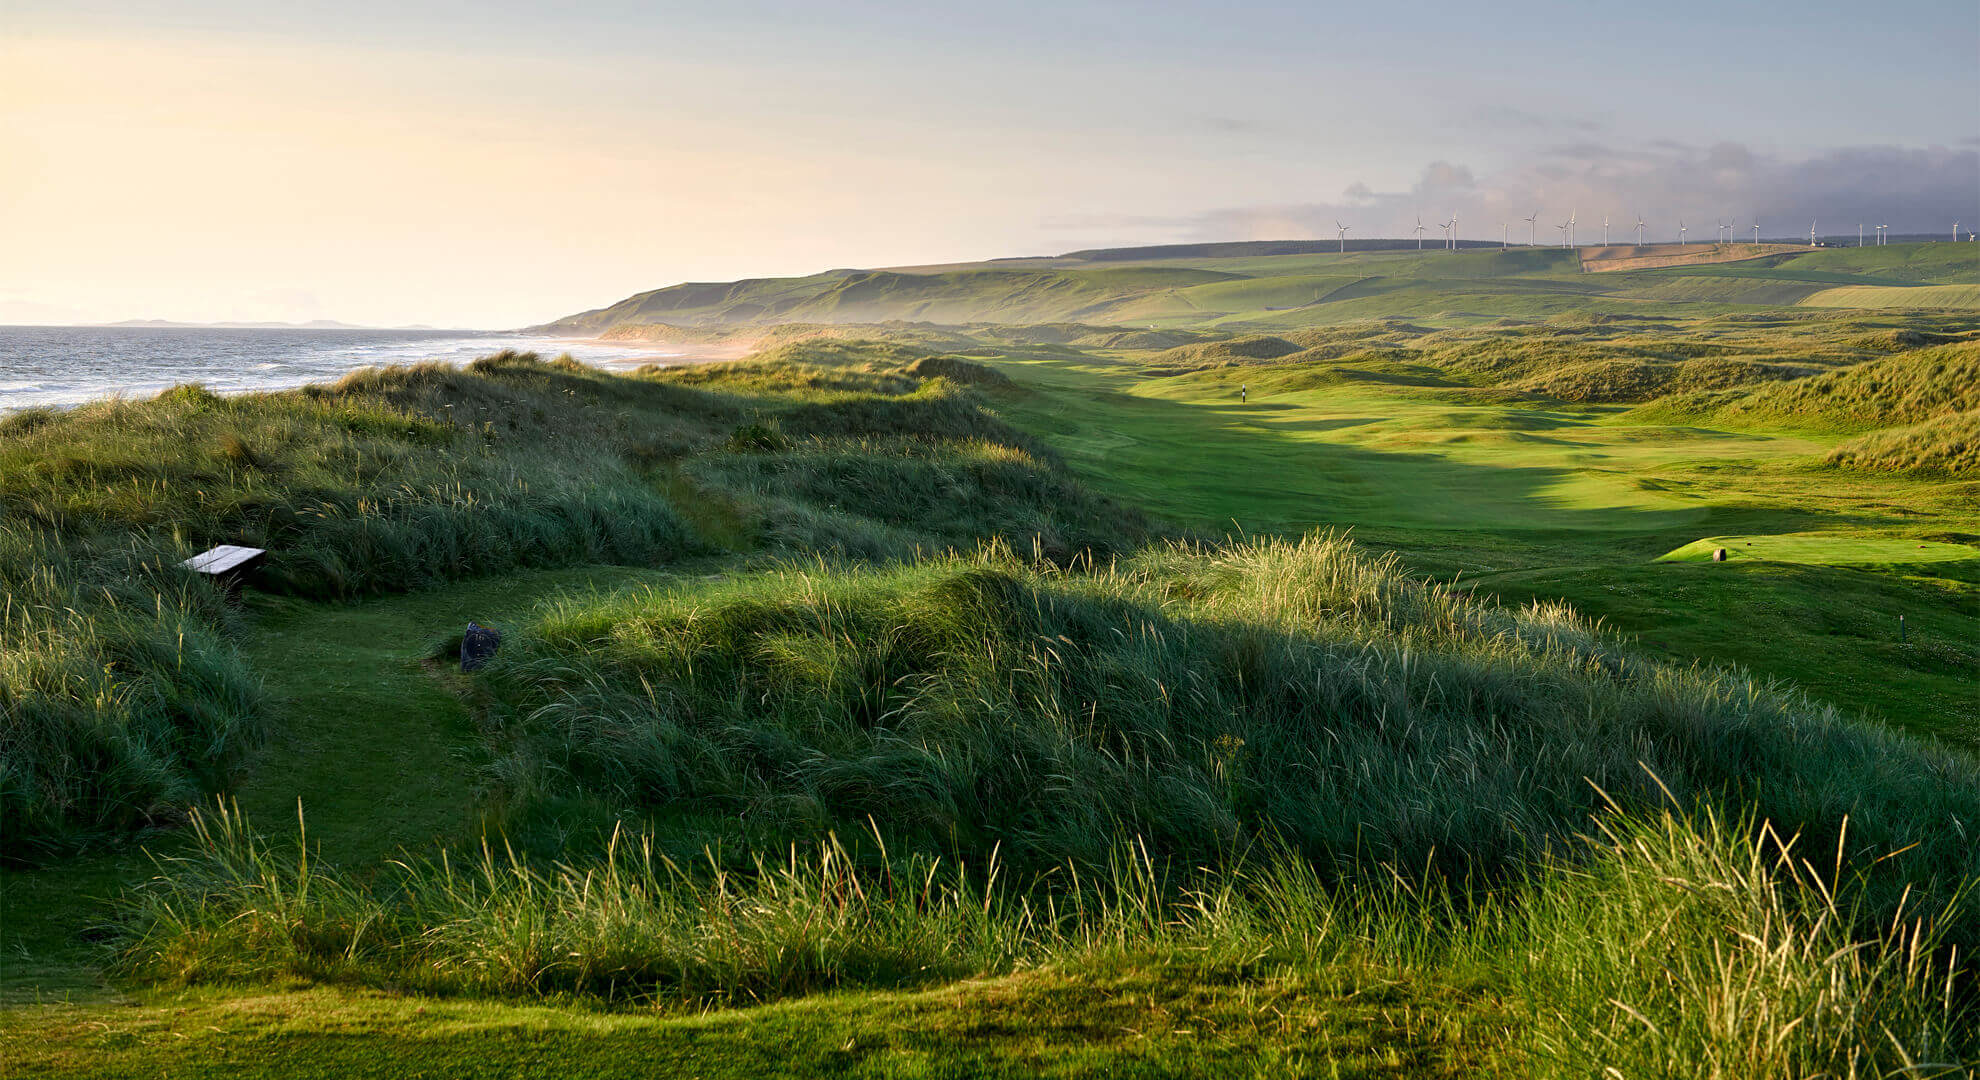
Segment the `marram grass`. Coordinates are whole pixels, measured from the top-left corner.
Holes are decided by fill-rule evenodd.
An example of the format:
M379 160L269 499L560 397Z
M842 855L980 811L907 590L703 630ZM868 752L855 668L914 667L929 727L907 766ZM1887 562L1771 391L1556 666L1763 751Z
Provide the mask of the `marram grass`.
M1505 608L1400 574L1392 559L1367 557L1339 536L1163 548L1070 572L993 549L880 569L797 563L708 585L571 600L555 605L487 671L505 753L490 776L515 803L587 793L633 810L693 815L737 836L797 838L874 823L902 843L975 860L995 846L1015 869L1102 864L1119 835L1140 836L1160 857L1211 861L1268 833L1323 867L1432 864L1454 878L1502 876L1569 844L1607 797L1640 809L1666 797L1752 811L1821 845L1894 853L1866 889L1889 914L1907 888L1938 903L1980 872L1980 765L1929 742L1875 728L1735 672L1648 662L1560 605Z
M1976 1062L1976 971L1943 934L1960 906L1903 911L1882 927L1858 933L1859 869L1843 858L1818 866L1767 824L1672 811L1601 814L1589 837L1495 891L1463 896L1443 878L1379 865L1350 880L1330 882L1286 849L1266 843L1209 869L1161 862L1136 840L1119 838L1104 864L1013 878L994 854L977 864L887 853L876 832L855 852L832 836L732 870L716 858L679 864L659 854L650 836L619 833L596 859L537 867L502 849L399 863L361 880L316 867L306 842L278 851L227 809L195 818L195 849L168 859L120 915L123 972L179 984L295 976L431 993L581 1000L666 1009L746 1004L829 990L902 988L1039 967L1073 970L1142 960L1185 975L1302 974L1342 986L1398 980L1492 995L1516 1018L1512 1063L1522 1075L1675 1077L1956 1076Z

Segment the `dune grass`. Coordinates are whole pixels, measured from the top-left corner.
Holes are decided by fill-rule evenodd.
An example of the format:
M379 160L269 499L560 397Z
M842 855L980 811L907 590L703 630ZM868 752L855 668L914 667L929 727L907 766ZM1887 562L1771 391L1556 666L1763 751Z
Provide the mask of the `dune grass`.
M668 861L645 838L620 835L596 861L539 868L486 849L476 858L395 864L383 879L359 880L313 868L307 855L274 851L226 812L197 820L198 842L124 909L126 971L179 985L284 977L461 996L608 1002L674 1012L832 992L910 990L969 977L1144 970L1207 987L1299 986L1285 1005L1306 1013L1366 980L1441 993L1443 1025L1456 1019L1467 996L1489 1002L1475 1011L1507 1017L1510 1038L1470 1040L1474 1073L1567 1077L1622 1071L1624 1075L1957 1075L1975 1054L1973 972L1943 940L1957 907L1899 914L1883 929L1860 934L1857 868L1841 860L1819 866L1769 827L1669 812L1609 816L1574 858L1540 865L1504 893L1457 897L1444 882L1388 869L1330 884L1307 862L1267 848L1215 868L1176 873L1130 842L1094 872L1012 882L996 865L856 856L834 838L736 872ZM1219 1013L1213 989L1189 1014L1200 1023ZM1279 1031L1253 1049L1298 1044ZM786 1062L799 1074L826 1063Z
M1883 471L1924 476L1966 477L1980 473L1980 409L1948 413L1908 427L1878 431L1838 444L1825 458L1831 464L1848 468Z
M1398 574L1393 560L1368 560L1338 538L1154 551L1086 573L1041 572L998 552L933 560L883 573L795 567L707 587L568 603L550 610L524 645L489 670L513 752L495 768L512 799L584 790L623 805L748 825L735 842L875 826L895 844L980 862L994 849L1017 871L1104 863L1117 837L1136 836L1158 857L1212 862L1267 835L1323 869L1374 861L1435 868L1456 879L1502 877L1565 846L1606 799L1637 808L1668 797L1749 810L1824 847L1848 842L1850 851L1898 852L1872 893L1888 913L1901 893L1944 902L1980 865L1958 822L1980 820L1980 765L1729 674L1665 667L1633 656L1561 607L1503 608Z
M1884 427L1916 424L1942 416L1980 408L1980 342L1963 342L1914 350L1801 379L1756 388L1687 395L1653 403L1639 412L1644 420L1855 432Z
M0 697L10 720L0 735L0 846L9 860L34 859L131 830L218 781L256 734L257 688L227 639L231 619L219 590L177 566L186 557L216 542L268 548L260 586L309 597L347 597L531 565L677 558L696 544L670 506L624 459L594 456L584 448L615 422L576 399L577 387L637 396L651 389L506 353L462 371L438 366L358 372L326 388L224 399L189 385L147 401L108 401L65 412L15 414L0 429L0 568L9 599L0 634Z
M0 632L0 695L11 721L0 735L0 831L7 859L35 859L130 831L217 782L256 734L257 690L227 640L231 620L220 593L176 564L212 543L245 544L270 551L255 587L289 595L340 600L518 569L593 563L656 565L725 546L774 545L892 559L1003 535L1063 558L1131 543L1147 525L1071 483L1049 450L988 416L959 379L997 377L960 360L928 369L925 349L812 345L753 364L622 378L573 363L505 353L457 369L439 365L357 372L331 385L230 398L183 386L149 401L107 401L69 411L17 413L0 425L0 575L8 590Z

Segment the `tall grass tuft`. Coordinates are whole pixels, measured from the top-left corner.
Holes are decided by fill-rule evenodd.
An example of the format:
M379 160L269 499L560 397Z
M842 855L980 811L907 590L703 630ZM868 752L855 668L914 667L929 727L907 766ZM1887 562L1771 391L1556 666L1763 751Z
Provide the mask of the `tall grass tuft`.
M1496 892L1464 893L1442 878L1379 865L1336 883L1285 847L1268 843L1206 867L1160 860L1140 841L1118 837L1103 863L1015 877L994 854L975 864L888 854L876 831L856 850L830 836L733 869L722 857L674 863L646 833L619 833L597 858L538 867L501 848L401 862L366 880L319 868L303 838L279 852L227 809L195 817L195 849L160 861L160 876L128 901L120 918L123 971L175 983L303 977L433 993L588 999L623 1005L696 1008L767 1001L826 990L900 988L1041 967L1078 971L1142 964L1184 979L1298 975L1316 992L1352 993L1370 983L1490 996L1517 1022L1508 1067L1533 1076L1953 1076L1977 1062L1980 1007L1970 955L1948 947L1943 930L1961 911L1906 912L1867 932L1857 918L1863 874L1843 856L1818 871L1769 825L1700 814L1603 812L1586 839Z
M1906 905L1881 918L1867 909L1863 866L1852 866L1841 848L1813 851L1764 822L1727 824L1708 812L1684 818L1668 812L1651 817L1608 817L1599 823L1598 855L1579 868L1559 867L1525 895L1519 917L1523 961L1511 969L1519 993L1531 1006L1531 1042L1540 1076L1588 1076L1593 1065L1622 1076L1790 1077L1961 1076L1980 1063L1980 976L1970 952L1949 942L1953 927L1972 922L1970 880L1942 902Z
M173 820L201 789L214 784L259 735L260 688L221 633L230 617L217 590L177 570L175 553L139 541L67 543L44 529L0 519L0 861L37 861L141 826Z

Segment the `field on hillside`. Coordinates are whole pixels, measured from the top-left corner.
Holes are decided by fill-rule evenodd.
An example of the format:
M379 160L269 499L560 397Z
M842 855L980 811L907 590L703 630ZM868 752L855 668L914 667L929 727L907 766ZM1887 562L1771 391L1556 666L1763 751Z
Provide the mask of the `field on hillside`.
M224 399L197 389L0 419L0 841L0 1066L8 1075L559 1076L673 1069L694 1075L1961 1076L1980 1064L1980 845L1979 325L1969 311L1795 307L1828 290L1976 289L1952 245L1897 245L1585 276L1557 249L1085 257L665 289L571 321L566 329L756 342L744 361L617 373L527 355L359 373L333 385ZM269 546L272 561L236 600L176 564L216 541ZM499 655L472 674L456 662L469 619L503 632Z
M897 270L837 270L809 277L682 285L642 294L538 328L555 334L642 333L661 339L688 337L712 327L783 323L861 323L900 320L950 324L1075 322L1150 327L1302 327L1403 316L1445 326L1474 325L1501 318L1542 318L1572 313L1688 317L1762 310L1803 302L1833 307L1980 310L1980 297L1964 286L1980 286L1980 253L1952 244L1909 244L1857 249L1793 249L1732 263L1584 273L1579 252L1548 247L1374 250L1252 255L1219 247L1215 256L1133 257L1133 252ZM1901 294L1877 288L1921 287Z

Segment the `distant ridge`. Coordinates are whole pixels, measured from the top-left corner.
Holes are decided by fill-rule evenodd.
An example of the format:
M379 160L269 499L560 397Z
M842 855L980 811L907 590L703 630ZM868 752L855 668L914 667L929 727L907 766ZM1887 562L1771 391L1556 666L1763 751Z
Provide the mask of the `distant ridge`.
M1059 259L1093 262L1136 261L1170 258L1234 258L1337 253L1342 250L1341 240L1253 241L1211 242L1081 250L1060 255ZM1346 240L1346 252L1369 251L1415 250L1419 244L1413 239L1368 238ZM1460 248L1498 248L1499 244L1486 240L1458 240ZM1441 248L1444 242L1434 238L1424 245L1425 250Z
M425 324L394 326L378 326L347 323L335 320L314 320L306 322L190 322L156 319L133 319L95 325L111 328L191 328L214 329L314 329L337 330L386 330L431 331L441 329Z
M1828 293L1829 302L1855 307L1920 306L1971 309L1976 253L1947 242L1845 249L1776 244L1545 246L1466 240L1455 253L1427 235L1420 250L1414 237L1320 240L1232 241L1080 250L1061 255L864 270L839 268L808 276L683 283L640 293L527 330L570 337L607 333L656 341L691 339L723 327L904 322L945 325L1071 323L1142 328L1211 327L1252 330L1398 316L1460 322L1500 318L1537 319L1590 310L1609 315L1746 310L1787 307L1838 286L1890 286Z

